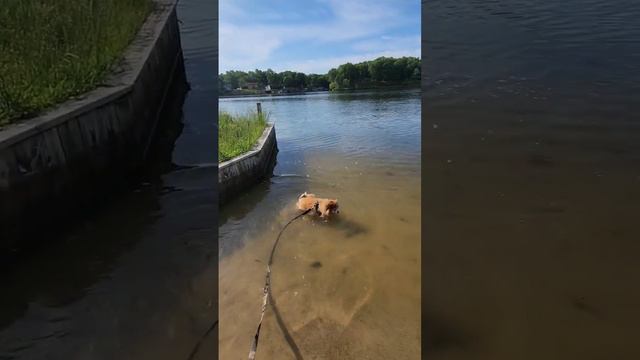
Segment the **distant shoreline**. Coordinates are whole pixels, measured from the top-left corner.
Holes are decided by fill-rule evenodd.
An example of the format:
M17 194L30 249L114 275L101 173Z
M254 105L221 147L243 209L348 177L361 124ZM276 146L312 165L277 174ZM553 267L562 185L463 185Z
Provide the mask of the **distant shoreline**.
M285 93L279 94L280 93L272 94L267 93L245 94L219 95L219 98L236 98L259 97L268 97L291 96L312 94L319 93L344 93L361 91L384 90L400 90L404 89L408 90L420 88L420 82L415 83L380 86L369 87L354 89L329 90L319 91L301 91Z
M219 98L233 98L254 97L262 97L271 96L273 97L282 96L303 95L315 93L319 93L330 92L329 90L324 90L326 91L308 91L294 92L278 94L263 93L249 94L239 94L223 95L219 95Z

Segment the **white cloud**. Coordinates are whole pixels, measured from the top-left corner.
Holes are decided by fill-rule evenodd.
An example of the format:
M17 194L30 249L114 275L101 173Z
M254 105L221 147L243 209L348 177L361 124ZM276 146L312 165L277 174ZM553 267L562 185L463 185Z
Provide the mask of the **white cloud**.
M220 35L220 63L219 67L221 72L232 69L248 70L263 66L281 46L298 41L316 42L321 46L349 41L362 40L353 47L358 52L382 52L414 53L415 47L419 48L420 41L413 38L401 39L397 42L364 40L373 37L379 37L390 29L403 24L406 20L391 0L376 0L372 1L360 0L318 0L327 5L329 10L334 16L319 17L319 20L328 19L322 23L316 21L308 25L290 25L285 22L277 25L254 24L253 20L261 18L228 0L223 2L221 10ZM322 61L322 59L313 59L296 63L302 66L318 69L318 66L306 65Z
M260 31L255 31L250 28L238 27L233 25L225 24L225 26L220 26L220 38L219 45L220 49L219 58L219 66L222 71L232 69L253 69L258 64L267 60L274 50L278 48L283 42L278 38L271 36L268 32Z
M417 36L395 37L386 35L378 38L370 39L359 41L353 44L353 49L360 51L394 51L421 48L421 38Z
M219 10L219 18L231 20L237 19L241 19L246 17L248 13L240 6L240 4L234 1L225 0L221 0Z
M328 2L332 12L340 20L350 22L365 23L371 26L376 26L375 21L381 21L398 18L399 14L397 8L392 6L392 2L388 1L360 0L351 0L347 1L341 0L329 0Z

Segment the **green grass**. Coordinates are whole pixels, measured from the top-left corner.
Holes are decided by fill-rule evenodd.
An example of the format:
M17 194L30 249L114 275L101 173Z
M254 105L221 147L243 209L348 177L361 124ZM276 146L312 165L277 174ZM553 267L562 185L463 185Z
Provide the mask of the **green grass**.
M25 118L31 117L46 108L93 89L101 83L134 37L140 27L153 8L153 0L3 0L0 9L0 126Z
M252 112L242 115L233 115L226 112L219 112L219 161L222 162L233 158L252 149L263 132L267 123L268 116L263 113Z

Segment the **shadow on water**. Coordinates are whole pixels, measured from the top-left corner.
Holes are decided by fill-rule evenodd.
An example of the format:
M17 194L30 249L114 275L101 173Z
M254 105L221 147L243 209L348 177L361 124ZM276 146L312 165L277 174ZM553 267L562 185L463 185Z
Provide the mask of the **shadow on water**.
M32 255L16 264L9 270L2 273L0 280L11 291L0 298L0 329L8 326L16 319L23 317L30 303L36 301L46 307L59 307L68 305L83 297L93 284L108 274L112 269L113 263L120 255L133 247L147 226L155 221L154 210L158 209L156 189L144 188L134 195L135 200L131 202L136 207L128 206L124 207L119 204L111 204L106 211L116 211L124 215L128 220L127 224L120 223L119 218L104 220L106 226L113 230L109 233L96 233L91 242L86 242L87 238L81 234L91 228L99 213L83 221L83 226L74 234L68 235L63 239L49 238L45 246Z
M274 177L278 176L273 174L277 164L277 158L278 150L276 149L273 156L267 165L262 179L245 189L231 195L227 201L223 202L219 216L218 223L223 224L230 220L240 219L247 215L264 197L268 193Z
M189 90L189 86L186 82L184 74L180 74L180 78L175 80L171 90L166 98L173 100L165 106L149 151L149 155L146 161L145 172L154 175L160 175L179 168L173 161L173 154L175 147L176 140L180 137L184 128L183 115L183 106L186 94Z
M274 174L274 170L278 165L276 153L276 157L268 169L264 179L238 195L226 203L220 208L218 224L221 226L241 221L263 203L272 190L273 183L291 178L300 179L304 178L296 175L287 175L283 176ZM242 241L234 238L232 241L219 241L219 251L220 255L227 254L240 248L244 245Z
M250 189L240 194L221 208L219 219L219 224L224 224L230 221L244 218L249 213L263 200L269 192L271 185L271 179L264 179L250 188Z
M75 220L71 226L58 232L48 228L39 232L45 245L28 252L0 274L3 287L0 305L0 359L64 359L75 360L132 359L186 359L198 343L196 359L213 357L217 352L217 327L212 327L217 316L217 242L216 216L218 209L215 178L217 179L215 123L217 84L215 80L217 25L217 7L209 0L178 1L177 9L184 60L190 91L185 95L184 82L171 90L143 169L129 177L118 175L104 181L96 192L103 201L90 203L74 212Z
M345 239L367 234L369 232L369 228L359 221L351 219L345 214L340 214L338 215L334 215L334 217L326 220L319 217L308 215L307 219L317 225L321 226L325 225L330 227L343 235Z
M183 75L174 79L167 97L170 101L165 103L159 119L155 137L150 146L149 156L140 172L128 175L128 186L118 187L103 186L104 200L92 202L91 211L75 214L74 229L69 232L40 230L38 246L3 264L0 280L5 289L10 289L10 293L0 297L0 330L25 315L30 303L36 301L43 307L64 307L85 296L93 284L107 276L120 256L132 248L145 232L146 228L155 222L159 216L159 197L172 189L163 185L162 175L174 168L171 157L176 139L180 136L183 127L181 110L188 87ZM94 231L97 222L101 228L109 228L109 232ZM122 201L121 196L126 195L126 201ZM86 237L92 232L90 242Z
M360 235L365 235L368 231L367 227L365 227L362 223L352 220L346 219L343 217L337 217L336 221L334 222L333 226L339 230L344 233L345 238L349 238Z
M422 323L428 324L422 345L425 349L429 349L429 352L439 353L467 351L472 344L472 340L467 333L451 323L432 313L422 313Z

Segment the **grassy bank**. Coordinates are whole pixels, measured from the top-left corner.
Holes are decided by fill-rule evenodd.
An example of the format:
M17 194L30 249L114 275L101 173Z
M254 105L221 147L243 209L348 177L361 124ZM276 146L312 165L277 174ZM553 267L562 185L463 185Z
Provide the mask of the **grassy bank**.
M21 118L30 117L50 106L93 89L100 84L133 38L153 7L152 0L75 0L53 1L31 0L3 0L0 9L0 127Z
M232 115L226 112L219 112L219 161L223 162L248 151L252 148L265 129L268 116L254 112L243 115Z

